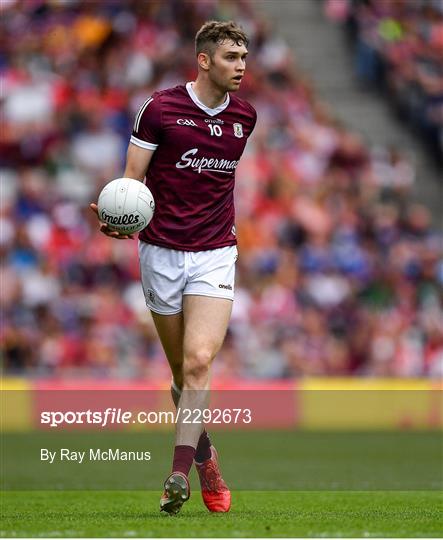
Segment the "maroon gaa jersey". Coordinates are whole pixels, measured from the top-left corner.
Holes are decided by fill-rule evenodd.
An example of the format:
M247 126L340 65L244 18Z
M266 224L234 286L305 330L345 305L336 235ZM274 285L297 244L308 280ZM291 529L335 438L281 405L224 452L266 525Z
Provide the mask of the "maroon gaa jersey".
M190 83L154 93L141 107L136 117L130 142L138 146L154 151L146 176L146 183L153 195L156 205L154 216L149 226L139 234L140 240L163 247L187 251L209 250L236 244L234 220L235 214L233 195L235 180L235 171L247 141L256 123L256 112L252 106L242 99L228 94L224 103L213 109L206 107L196 96Z

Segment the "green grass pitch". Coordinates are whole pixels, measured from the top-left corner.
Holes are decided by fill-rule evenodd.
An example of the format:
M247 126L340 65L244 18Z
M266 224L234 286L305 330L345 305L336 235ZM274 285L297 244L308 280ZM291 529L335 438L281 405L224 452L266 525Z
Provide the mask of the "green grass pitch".
M341 537L439 537L442 533L441 509L443 497L437 492L262 492L240 491L233 494L233 505L230 514L210 515L203 506L199 492L194 492L178 516L161 515L158 511L159 492L88 492L80 491L58 492L29 491L25 492L2 492L2 537L114 537Z
M2 462L1 533L4 537L442 537L443 533L441 488L443 484L442 457L443 444L440 432L313 432L268 430L261 432L235 432L213 433L213 439L220 453L223 473L233 492L232 510L229 514L210 515L202 503L195 471L191 475L192 496L177 517L159 514L159 502L161 487L170 466L172 433L82 433L74 432L5 434L2 439ZM111 462L49 465L39 461L41 447L81 449L92 447L150 450L153 458L149 463Z

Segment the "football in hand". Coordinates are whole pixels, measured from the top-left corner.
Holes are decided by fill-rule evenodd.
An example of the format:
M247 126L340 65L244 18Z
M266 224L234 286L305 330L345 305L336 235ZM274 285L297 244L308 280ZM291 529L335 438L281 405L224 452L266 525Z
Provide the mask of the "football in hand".
M151 220L153 216L155 208L155 203L151 191L140 181L128 178L119 178L112 181L105 185L100 194L98 200L98 214L100 221L107 224L109 228L122 234L131 234L139 232L147 226Z

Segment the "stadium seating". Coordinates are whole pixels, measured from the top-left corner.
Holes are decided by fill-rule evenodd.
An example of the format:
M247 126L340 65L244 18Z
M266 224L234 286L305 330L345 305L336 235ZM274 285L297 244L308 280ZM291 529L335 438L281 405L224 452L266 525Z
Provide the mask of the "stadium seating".
M423 138L439 163L443 164L443 8L440 0L423 0L387 2L385 0L351 1L340 2L341 9L334 8L338 3L333 0L327 0L326 12L333 19L342 21L354 48L355 58L355 72L361 83L367 87L380 90L390 102L400 118Z
M247 75L242 84L241 95L255 104L260 119L237 172L237 224L240 252L232 325L215 365L216 378L283 378L313 376L360 376L439 377L443 372L441 237L432 229L428 210L410 200L415 170L398 149L370 150L358 136L336 122L330 109L318 99L313 88L294 67L290 51L246 2L102 2L4 2L1 26L5 51L0 58L4 97L2 104L3 128L0 141L2 187L0 225L2 323L0 336L6 373L34 376L72 376L167 379L168 370L140 289L136 241L114 242L102 235L88 206L106 181L121 176L132 120L140 104L155 90L191 80L195 75L192 35L207 18L237 19L251 36ZM393 70L390 85L401 88L401 52L393 41L386 52L400 71ZM420 109L413 112L418 121L430 122ZM390 35L397 28L393 22L384 29Z

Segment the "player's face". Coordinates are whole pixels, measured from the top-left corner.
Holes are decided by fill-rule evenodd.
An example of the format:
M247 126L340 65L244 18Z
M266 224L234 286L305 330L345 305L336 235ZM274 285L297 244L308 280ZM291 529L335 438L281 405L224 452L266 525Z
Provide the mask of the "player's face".
M209 65L209 77L215 86L224 91L235 91L239 89L241 81L244 75L246 66L246 57L248 53L247 48L243 45L238 45L231 41L225 41L216 48Z

